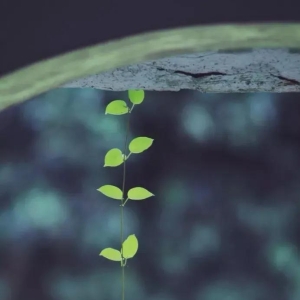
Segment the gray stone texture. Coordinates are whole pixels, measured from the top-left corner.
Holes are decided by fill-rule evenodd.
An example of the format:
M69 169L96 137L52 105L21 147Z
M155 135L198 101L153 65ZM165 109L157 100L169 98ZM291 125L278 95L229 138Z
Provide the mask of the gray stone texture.
M189 89L207 93L263 92L300 92L300 51L288 49L248 49L240 51L218 51L195 54L183 55L151 61L141 63L120 68L110 71L80 79L69 83L63 86L69 88L93 88L105 90L122 91L130 89L140 89L152 91L178 91L182 89Z

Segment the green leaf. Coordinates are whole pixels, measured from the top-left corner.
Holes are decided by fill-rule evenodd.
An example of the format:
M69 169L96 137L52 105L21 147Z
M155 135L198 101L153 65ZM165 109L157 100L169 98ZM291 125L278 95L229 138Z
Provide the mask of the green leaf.
M130 152L135 153L140 153L148 149L152 144L154 140L155 139L153 139L146 137L137 137L130 142L129 147Z
M110 198L118 200L122 200L123 193L122 192L118 187L111 185L105 185L96 190L102 193L106 196Z
M135 257L133 256L137 253L138 247L138 241L135 235L133 234L129 236L128 236L126 240L123 243L123 257L127 259L130 258Z
M122 150L120 150L116 148L112 148L114 149L109 150L105 156L104 163L104 167L115 167L121 165L123 162L123 157L124 157L121 151Z
M129 90L128 93L129 98L132 103L136 105L137 104L141 104L143 102L145 94L143 90Z
M125 101L121 100L115 100L111 102L107 105L105 112L105 114L120 115L122 115L128 113L129 109Z
M99 255L104 257L110 260L115 261L122 261L121 252L118 250L111 248L106 248L102 250Z
M154 196L154 194L153 194L146 189L141 187L137 187L130 189L127 194L129 199L134 200L143 200L152 196Z

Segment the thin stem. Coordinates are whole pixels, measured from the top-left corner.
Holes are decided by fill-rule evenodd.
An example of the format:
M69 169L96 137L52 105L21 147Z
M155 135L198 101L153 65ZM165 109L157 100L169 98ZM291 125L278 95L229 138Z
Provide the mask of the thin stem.
M128 155L127 157L126 155L126 160L129 158L132 153L131 151Z
M122 269L122 300L126 299L125 298L125 267L124 262L121 269Z
M120 223L121 229L121 259L122 257L121 266L121 278L122 294L121 299L124 300L125 298L125 281L124 266L123 249L123 200L125 199L122 199L121 202L122 203L120 207L121 211L121 225ZM123 196L124 194L124 189L123 191ZM124 183L124 179L123 177L123 181ZM124 165L125 167L125 162Z
M124 202L125 187L126 175L126 156L128 140L130 121L130 110L128 109L127 125L125 141L123 163L123 176L122 193L122 197L120 209L121 209L121 222L120 226L121 236L121 256L122 260L121 267L121 275L122 295L122 300L125 300L125 263L123 262L127 262L123 256L123 239L124 241L123 234L123 221L124 217L123 216L123 212L124 206L128 199Z
M125 205L129 199L128 197L122 205L125 206Z
M129 113L131 113L135 105L133 104L130 110L129 109Z

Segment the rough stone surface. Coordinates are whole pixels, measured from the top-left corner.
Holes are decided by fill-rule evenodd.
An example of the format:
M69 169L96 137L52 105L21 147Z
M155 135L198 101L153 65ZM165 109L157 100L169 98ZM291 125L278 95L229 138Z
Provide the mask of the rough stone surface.
M248 92L300 92L300 50L286 49L249 49L241 51L228 51L208 52L196 54L182 55L128 66L111 71L91 76L74 81L67 84L61 87L74 88L93 88L105 90L122 91L130 89L140 89L156 91L178 91L182 89L186 89L197 90L201 92L221 93Z

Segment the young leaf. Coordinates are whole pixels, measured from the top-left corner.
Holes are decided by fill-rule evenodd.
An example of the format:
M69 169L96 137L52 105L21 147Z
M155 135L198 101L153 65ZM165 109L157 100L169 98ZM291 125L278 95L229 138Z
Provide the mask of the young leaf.
M105 112L105 114L120 115L128 113L129 109L125 101L121 100L115 100L111 102L107 105Z
M111 185L105 185L96 190L102 193L106 196L110 198L118 200L122 200L122 191L118 187Z
M123 156L122 151L116 148L112 148L114 149L109 150L105 156L104 163L104 167L115 167L121 165L123 162Z
M115 261L121 261L122 259L120 251L112 248L106 248L102 250L99 255L104 257L110 260Z
M146 189L141 187L137 187L130 189L127 194L129 199L134 200L143 200L152 196L154 196L154 194L153 194Z
M129 147L130 152L135 153L140 153L148 149L152 144L154 140L155 139L153 139L146 137L137 137L130 142Z
M138 247L138 241L135 235L133 234L129 236L128 236L126 240L123 243L123 257L127 259L130 258L135 257L133 256L137 253Z
M136 105L137 104L141 104L143 102L145 93L144 92L143 90L129 90L128 93L129 98L132 103Z

